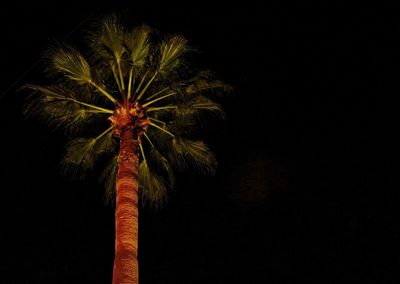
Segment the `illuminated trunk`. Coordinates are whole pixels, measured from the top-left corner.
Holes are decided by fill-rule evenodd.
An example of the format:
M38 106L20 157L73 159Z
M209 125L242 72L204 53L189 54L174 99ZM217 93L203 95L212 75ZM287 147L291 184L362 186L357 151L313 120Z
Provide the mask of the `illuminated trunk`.
M138 182L137 178L139 158L138 155L138 142L133 127L128 126L123 129L120 134L120 148L118 164L118 171L116 183L116 198L115 221L115 255L113 271L113 284L137 284L138 282L138 198Z

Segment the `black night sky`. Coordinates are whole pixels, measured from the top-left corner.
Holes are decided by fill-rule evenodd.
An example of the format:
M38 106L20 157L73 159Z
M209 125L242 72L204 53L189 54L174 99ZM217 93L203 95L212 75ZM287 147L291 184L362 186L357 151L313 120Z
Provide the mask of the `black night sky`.
M228 114L228 120L211 125L206 139L220 161L217 176L205 177L188 173L181 176L167 206L157 213L143 208L140 214L139 260L141 284L186 283L326 283L395 283L393 275L399 267L399 255L393 245L400 237L398 222L395 217L399 199L398 187L391 185L391 169L398 159L395 151L398 113L394 98L399 95L398 80L400 73L400 16L390 7L382 5L378 7L305 2L261 5L253 1L219 3L215 1L189 1L182 5L164 2L111 1L107 4L88 5L54 1L48 4L31 3L2 9L1 24L1 91L10 90L1 99L1 201L0 284L111 283L114 245L113 209L104 205L102 187L95 176L84 181L70 181L59 174L59 164L66 141L62 132L54 132L35 120L25 120L21 113L24 95L14 90L21 84L43 80L38 62L43 52L54 40L78 43L84 34L82 30L93 20L108 12L119 11L137 25L145 23L165 33L179 33L189 39L201 52L192 55L193 64L206 66L235 88L234 94L220 99Z

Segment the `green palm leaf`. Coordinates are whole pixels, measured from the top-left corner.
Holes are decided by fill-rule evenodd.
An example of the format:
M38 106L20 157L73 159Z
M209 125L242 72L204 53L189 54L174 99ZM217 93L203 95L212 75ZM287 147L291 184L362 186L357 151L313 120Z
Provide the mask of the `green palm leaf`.
M195 116L199 117L201 113L206 112L208 113L206 114L212 114L217 116L221 118L225 118L225 113L221 106L217 103L210 99L203 96L197 96L192 99L186 103L184 103L178 106L178 109L176 109L176 114L179 116L186 117L191 116Z
M66 46L66 47L53 50L49 52L49 56L51 61L51 65L49 67L49 72L54 72L65 75L68 78L80 84L86 84L92 81L91 69L88 63L82 54L78 51L72 47Z
M209 72L197 72L184 62L185 56L189 50L188 41L180 35L161 38L148 27L143 25L130 30L123 25L118 15L111 15L98 22L95 31L90 34L89 48L84 57L78 50L69 46L53 47L49 53L50 64L48 70L55 78L54 82L48 86L28 85L24 88L33 92L29 97L25 110L27 117L35 115L51 126L65 129L72 134L83 134L87 137L98 127L103 127L110 124L109 116L118 114L117 109L129 105L139 105L149 120L149 125L143 129L142 143L140 144L141 160L138 171L139 191L143 203L156 208L167 200L167 192L174 187L174 171L196 170L204 174L215 174L217 164L214 155L203 141L189 139L207 120L208 115L225 118L225 113L219 104L210 98L215 94L229 93L232 88L218 79ZM113 199L118 168L118 145L114 142L112 126L101 134L94 138L79 138L72 140L67 146L62 165L62 171L78 178L84 177L86 172L91 171L100 157L104 155L110 159L109 163L105 164L100 179L105 183L108 200Z
M63 89L57 86L47 86L27 85L23 87L33 91L31 98L25 107L24 113L27 117L32 116L37 116L50 126L57 128L64 127L69 133L75 133L81 130L95 121L104 117L104 113L110 115L113 111L80 101L73 97L77 97L71 92L66 93Z
M97 27L97 31L93 32L90 37L92 42L91 47L102 57L107 61L110 60L114 60L116 63L121 61L122 57L126 51L124 44L124 28L120 21L120 19L117 15L113 14L104 18L98 23Z
M167 198L167 189L165 180L162 177L151 170L146 160L143 160L139 166L138 172L138 176L140 191L140 195L142 199L143 204L151 207L156 209L162 207L165 202L166 202Z
M151 30L148 26L143 25L135 28L129 33L125 37L125 43L130 54L130 58L131 62L134 67L142 67L146 61L146 59L149 54L150 46L149 37Z
M216 77L212 72L208 71L201 71L195 76L189 79L185 80L182 86L187 94L201 94L208 93L217 95L221 95L233 92L233 87L215 78Z
M195 94L209 91L210 93L219 95L229 93L233 90L231 86L222 82L223 81L215 80L210 81L208 80L202 79L198 79L196 80L191 82L186 86L185 91L189 94Z
M180 36L174 36L162 42L159 47L160 51L160 55L159 70L164 73L170 72L178 67L182 64L182 56L190 49L187 45L187 41L184 37Z
M73 140L67 145L66 152L64 158L62 162L62 172L66 174L70 175L74 178L84 178L87 172L93 169L95 163L100 156L106 153L114 150L115 144L112 138L112 128L109 128L97 137L93 138L78 138Z
M170 146L171 146L169 153L169 160L174 166L177 170L182 171L189 169L197 169L200 173L213 175L216 171L217 166L217 162L215 157L208 147L203 141L199 141L181 138L182 137L175 137L171 142Z
M160 174L162 176L166 178L165 181L168 185L169 188L173 188L175 181L175 177L172 169L167 158L162 155L154 146L151 146L149 152L149 160L153 166Z
M118 154L115 154L109 161L108 163L102 172L100 176L99 181L104 183L105 187L105 200L106 204L113 204L115 200L115 192L116 180L118 169Z

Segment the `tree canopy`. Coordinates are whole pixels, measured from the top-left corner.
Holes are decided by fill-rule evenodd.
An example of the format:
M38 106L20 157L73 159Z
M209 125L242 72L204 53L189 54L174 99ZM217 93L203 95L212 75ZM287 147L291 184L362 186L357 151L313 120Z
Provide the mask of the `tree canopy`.
M95 24L95 28L89 32L86 41L85 54L81 52L73 46L59 43L50 47L45 57L45 72L50 83L43 85L28 84L24 87L31 91L24 111L28 117L36 116L51 127L64 129L71 139L67 146L62 165L63 172L77 178L82 178L92 170L99 159L107 160L100 176L106 187L107 195L111 201L114 194L118 155L118 143L114 135L115 130L110 122L112 114L123 104L139 105L150 122L140 142L139 191L143 203L155 207L162 205L166 200L168 190L174 186L174 171L195 170L205 174L214 174L217 164L216 159L204 141L194 139L192 134L202 126L208 115L224 117L224 112L220 105L213 100L214 97L231 91L231 87L216 78L212 72L194 69L187 63L186 58L191 49L186 39L180 35L162 35L146 25L131 28L123 23L118 15L110 15Z

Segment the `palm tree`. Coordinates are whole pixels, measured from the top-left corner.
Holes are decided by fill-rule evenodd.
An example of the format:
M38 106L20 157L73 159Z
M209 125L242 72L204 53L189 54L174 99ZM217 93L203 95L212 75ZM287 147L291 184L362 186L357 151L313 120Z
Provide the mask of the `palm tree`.
M117 15L110 15L98 23L88 37L88 51L85 56L71 46L59 44L50 48L47 57L46 71L51 83L47 85L25 85L31 92L25 109L27 116L36 115L51 126L65 129L69 136L74 137L67 146L62 168L64 172L82 179L87 172L93 170L96 160L104 168L100 178L105 182L107 195L115 203L115 255L113 273L113 284L138 283L138 198L144 204L157 208L166 201L168 190L174 186L174 171L197 170L206 174L214 174L217 163L214 156L203 141L191 139L190 133L202 126L197 122L203 122L206 114L223 115L223 109L209 97L227 92L231 88L222 82L215 79L211 72L195 71L183 61L189 49L186 39L179 35L162 36L145 25L130 29L123 25Z

